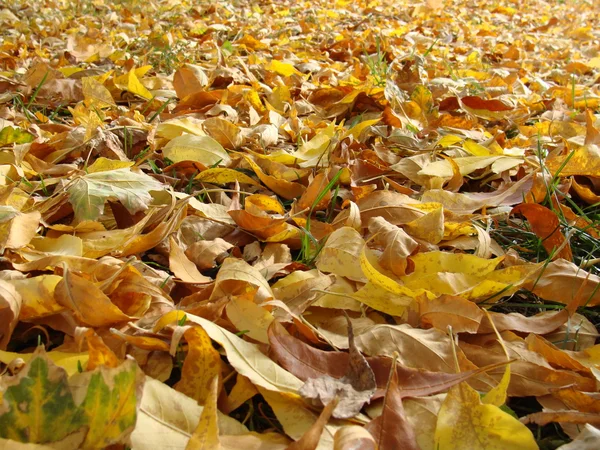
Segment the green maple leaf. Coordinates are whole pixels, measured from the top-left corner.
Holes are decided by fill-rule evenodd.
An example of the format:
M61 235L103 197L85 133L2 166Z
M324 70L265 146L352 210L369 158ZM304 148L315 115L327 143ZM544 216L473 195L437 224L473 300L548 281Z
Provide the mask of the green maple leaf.
M47 443L60 440L80 428L83 424L69 387L67 374L65 370L55 365L46 357L44 353L40 352L15 377L3 379L0 385L3 395L3 403L0 407L0 411L5 411L0 416L0 433L1 437L23 442Z
M59 442L76 432L80 433L81 437L78 443L71 442L76 448L91 449L100 449L110 445L124 442L133 430L137 419L137 409L141 396L144 379L144 374L131 358L115 368L99 367L93 371L76 374L69 379L65 370L55 365L46 355L42 347L39 347L34 356L15 377L6 376L0 379L0 390L2 401L0 405L0 438L9 439L21 442L42 444Z

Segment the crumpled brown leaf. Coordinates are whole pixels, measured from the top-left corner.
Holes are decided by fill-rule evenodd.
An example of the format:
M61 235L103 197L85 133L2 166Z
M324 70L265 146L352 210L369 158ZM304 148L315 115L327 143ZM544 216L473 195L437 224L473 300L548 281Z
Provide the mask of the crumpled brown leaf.
M325 374L318 378L309 378L298 392L304 397L328 405L334 398L339 397L339 402L333 411L332 416L336 418L350 418L356 416L373 395L376 389L376 383L373 371L354 343L354 337L351 322L347 316L348 329L349 359L346 374L341 378L337 379Z

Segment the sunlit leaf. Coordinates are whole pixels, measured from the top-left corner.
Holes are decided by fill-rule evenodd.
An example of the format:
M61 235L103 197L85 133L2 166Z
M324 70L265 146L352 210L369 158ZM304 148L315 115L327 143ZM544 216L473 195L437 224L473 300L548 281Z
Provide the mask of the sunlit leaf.
M152 200L149 191L162 189L162 184L147 175L124 168L120 169L91 173L76 179L68 189L70 201L73 207L77 221L90 220L96 220L103 212L106 201L111 198L118 199L127 209L131 214L147 209L148 203Z

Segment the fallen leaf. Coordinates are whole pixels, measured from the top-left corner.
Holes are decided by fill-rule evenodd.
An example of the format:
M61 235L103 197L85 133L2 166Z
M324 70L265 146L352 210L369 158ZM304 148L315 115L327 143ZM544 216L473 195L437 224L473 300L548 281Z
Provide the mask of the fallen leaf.
M200 326L188 327L183 333L183 337L187 340L188 350L181 371L181 376L180 380L174 387L177 391L181 392L194 399L203 407L213 393L211 392L213 380L217 380L219 387L221 376L221 361L219 353L215 350L209 337Z
M198 136L190 134L185 134L171 140L163 149L163 155L175 163L183 161L192 161L199 162L207 166L217 165L221 166L225 166L229 164L231 160L229 156L222 146L214 139L208 136Z
M342 227L331 234L327 240L316 261L316 266L320 271L332 273L357 281L366 281L358 263L364 243L363 239L355 229L348 227Z
M539 412L530 414L521 418L521 422L525 424L534 423L542 426L552 422L571 423L577 424L600 425L600 414L596 414L567 410L565 411Z
M334 418L350 418L356 416L360 411L364 404L368 402L375 391L376 387L375 375L365 359L355 345L351 321L347 316L348 330L349 354L348 365L344 377L336 379L326 375L317 378L309 378L299 391L303 397L319 401L324 405L329 404L336 398L340 399L332 413Z
M211 338L223 346L228 357L229 362L239 373L248 378L257 386L277 392L295 392L303 385L300 380L276 364L259 350L257 346L245 341L234 334L203 318L186 313L187 320L201 326ZM178 320L179 311L173 310L162 317L155 327L156 331L164 326Z
M552 259L561 258L571 261L573 257L570 245L566 240L560 229L560 222L558 216L552 211L540 205L532 203L522 203L512 209L511 214L521 214L526 217L533 231L542 241L542 243L549 255L552 255Z
M70 270L66 269L63 275L63 279L56 285L55 292L56 301L61 305L71 310L76 318L83 323L92 326L106 326L130 320L129 316L125 314L116 306L111 301L100 289L91 282L80 276L73 274Z
M373 437L365 428L355 425L340 427L334 437L334 450L356 450L360 449L367 450L376 450L376 444Z
M232 323L240 332L244 331L246 335L255 340L263 343L268 344L267 330L274 319L273 315L266 309L255 303L252 299L248 299L241 297L230 297L226 307L227 316Z
M440 409L435 434L436 447L442 450L471 448L482 449L539 449L531 431L516 419L493 404L482 404L478 393L464 382L451 388Z
M131 214L147 209L148 204L152 199L148 190L162 190L162 184L144 174L131 171L123 168L114 170L91 173L76 179L68 189L70 201L74 209L76 221L95 220L103 213L105 202L110 198L117 198Z
M132 448L147 448L151 446L185 448L199 421L203 408L196 401L160 382L151 378L147 377L144 385L142 398L135 428L131 435ZM218 428L219 432L228 435L240 435L248 432L247 428L237 421L217 411Z
M396 363L395 358L392 364L388 383L383 403L383 407L382 414L367 424L366 428L374 437L378 448L384 450L388 449L405 448L411 450L416 450L420 447L417 445L415 433L410 422L408 422L402 402L402 396L398 384L398 374L396 370Z
M211 380L208 387L206 401L199 420L198 424L187 445L185 450L205 450L220 449L219 433L217 415L217 401L219 381L218 376L214 376Z
M0 318L2 325L0 329L0 349L5 350L10 340L15 327L18 323L19 317L23 302L21 294L17 291L13 285L6 281L0 279Z
M589 424L585 424L580 434L570 443L558 447L559 450L593 450L597 447L600 442L600 431L595 427Z
M316 421L305 433L300 439L294 442L287 447L287 450L313 450L317 448L319 441L325 425L326 425L338 403L338 398L336 397L329 402L324 408Z
M179 246L173 237L170 237L169 241L170 245L169 260L169 265L171 270L181 281L189 283L207 283L212 281L212 279L201 274L195 264L189 260L183 250Z

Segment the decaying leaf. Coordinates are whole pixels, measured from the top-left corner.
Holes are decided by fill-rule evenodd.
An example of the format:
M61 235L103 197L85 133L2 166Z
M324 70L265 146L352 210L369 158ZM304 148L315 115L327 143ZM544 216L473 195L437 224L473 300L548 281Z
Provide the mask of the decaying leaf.
M217 379L217 385L216 389L220 386L221 372L221 361L219 353L213 347L210 338L200 326L187 328L183 333L183 336L186 340L188 347L188 351L181 370L181 379L174 387L179 391L198 401L200 405L204 406L211 393L213 379Z
M461 449L466 448L489 449L537 449L538 447L530 430L513 417L496 406L491 404L482 404L478 393L464 382L450 389L440 409L435 434L436 446L441 449Z
M395 358L392 364L383 404L382 414L369 423L366 428L374 437L377 444L377 448L384 450L397 448L418 449L415 433L405 414L404 408L402 402L402 396L398 384L398 374L396 370L396 362Z
M217 415L217 401L219 380L217 375L210 380L206 398L206 403L201 413L199 422L186 447L186 450L199 450L220 449L219 434Z
M127 440L135 425L144 377L134 361L128 360L114 369L98 368L92 372L77 374L68 379L65 371L51 362L40 347L34 356L15 377L4 376L1 380L4 404L0 429L2 437L22 442L41 443L59 442L68 435L82 429L87 430L80 436L81 440L74 445L80 448L101 448Z
M347 317L348 325L349 357L348 364L345 374L342 378L336 379L327 375L317 378L309 378L299 391L303 397L319 401L324 405L329 404L337 397L339 402L332 412L333 417L340 418L350 418L356 416L364 404L368 402L375 391L376 387L375 375L365 359L355 345L351 321Z

